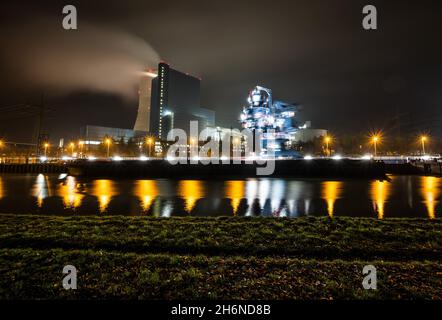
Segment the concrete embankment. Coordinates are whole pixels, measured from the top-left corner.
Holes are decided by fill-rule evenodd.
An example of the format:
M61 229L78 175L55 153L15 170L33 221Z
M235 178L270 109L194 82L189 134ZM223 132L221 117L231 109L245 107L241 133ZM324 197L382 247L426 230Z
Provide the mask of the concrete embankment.
M414 163L385 163L385 169L387 174L404 175L438 175L438 176L442 175L442 163L436 162L418 162Z
M0 164L0 173L68 173L75 176L96 177L133 177L166 178L236 178L259 177L256 170L265 166L254 164L212 164L208 165L196 164L172 165L168 162L163 160L139 161L134 160L122 161L92 161L80 160L69 163L45 163L23 164ZM344 159L340 160L324 159L316 159L312 160L276 160L275 169L271 177L307 177L330 178L369 178L384 179L386 174L403 175L442 175L442 163L418 162L420 163L386 163L378 161L369 161Z
M314 160L279 160L275 161L275 168L273 173L269 175L262 174L258 175L258 168L262 168L270 165L244 164L211 164L207 165L199 164L182 164L172 165L167 161L161 160L145 161L77 161L69 165L69 174L76 176L93 177L133 177L194 179L215 178L244 178L265 176L272 177L281 177L285 178L296 177L341 178L367 178L384 179L386 175L385 167L384 163L375 161L350 160L346 159L339 160L323 159L316 159Z

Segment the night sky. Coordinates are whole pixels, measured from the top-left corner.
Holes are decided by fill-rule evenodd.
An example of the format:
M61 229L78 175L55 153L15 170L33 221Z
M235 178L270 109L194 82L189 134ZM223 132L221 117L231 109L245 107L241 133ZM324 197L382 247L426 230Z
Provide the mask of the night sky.
M398 132L425 132L442 137L442 5L440 1L361 1L355 0L255 1L181 1L148 0L132 1L1 1L0 8L0 135L15 141L30 141L35 131L35 118L2 111L2 107L25 103L40 103L40 95L44 92L46 105L52 109L44 126L53 139L76 137L81 126L88 124L131 128L135 121L137 106L137 71L146 66L154 67L161 58L174 68L202 78L202 106L215 110L218 126L237 126L237 119L250 89L258 84L272 89L275 99L302 104L301 120L311 120L314 127L330 129L334 134L359 133L380 128L392 135ZM78 8L79 30L67 32L61 28L62 6L74 4ZM365 31L362 27L362 7L367 4L375 4L378 10L378 31Z

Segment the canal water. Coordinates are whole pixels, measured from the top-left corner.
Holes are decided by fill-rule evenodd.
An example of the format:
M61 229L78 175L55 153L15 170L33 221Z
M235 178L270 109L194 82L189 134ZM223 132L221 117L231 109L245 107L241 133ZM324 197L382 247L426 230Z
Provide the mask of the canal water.
M83 180L68 176L35 174L23 175L6 175L0 175L0 212L20 214L79 215L142 215L159 217L180 216L261 216L288 217L311 216L348 216L385 218L396 217L410 217L431 218L440 217L442 209L440 202L442 179L435 177L405 176L390 176L390 181L362 180L278 179L265 178L255 179L217 181L191 180L111 180L107 179Z

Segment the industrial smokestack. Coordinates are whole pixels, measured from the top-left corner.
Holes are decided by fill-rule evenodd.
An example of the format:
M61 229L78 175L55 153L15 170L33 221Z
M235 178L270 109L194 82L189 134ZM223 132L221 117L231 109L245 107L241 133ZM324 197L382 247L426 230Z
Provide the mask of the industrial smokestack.
M142 73L140 77L139 90L139 103L137 116L134 128L135 131L139 131L150 132L150 123L151 101L151 92L152 78L158 75L154 72L150 70Z

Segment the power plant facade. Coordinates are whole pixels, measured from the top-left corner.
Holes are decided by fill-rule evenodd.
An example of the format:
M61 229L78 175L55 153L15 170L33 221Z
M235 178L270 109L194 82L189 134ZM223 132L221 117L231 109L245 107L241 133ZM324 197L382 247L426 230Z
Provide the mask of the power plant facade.
M176 127L185 131L189 130L190 121L198 121L200 128L204 128L210 125L214 125L215 119L215 112L209 109L201 108L200 104L201 88L201 80L195 77L173 69L167 63L160 63L158 67L158 76L152 80L152 106L150 131L161 140L166 140L168 132Z
M180 128L188 132L190 121L198 121L200 129L215 125L215 112L209 109L203 108L200 105L201 80L195 77L170 68L168 64L160 62L156 73L149 73L140 80L139 100L139 106L137 118L134 128L135 131L144 131L148 132L160 140L166 140L168 132L174 128Z
M279 101L274 101L272 91L267 88L257 86L251 90L247 99L248 105L243 108L240 120L243 128L246 128L254 132L258 131L261 137L259 146L262 154L266 154L273 153L277 155L292 152L286 148L287 143L294 139L294 135L299 129L295 117L298 108L296 105Z

